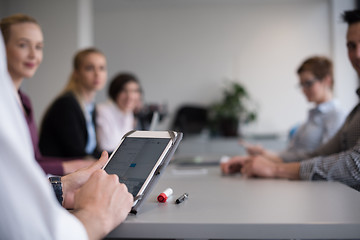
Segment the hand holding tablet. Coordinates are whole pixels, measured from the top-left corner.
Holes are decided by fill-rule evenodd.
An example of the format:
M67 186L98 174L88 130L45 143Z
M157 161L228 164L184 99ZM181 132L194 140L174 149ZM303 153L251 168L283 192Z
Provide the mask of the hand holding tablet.
M139 207L146 197L157 180L161 172L166 167L182 138L182 133L171 131L131 131L122 138L118 147L112 154L103 168L108 174L115 174L119 176L119 181L127 186L129 191L134 197L133 212L136 213Z

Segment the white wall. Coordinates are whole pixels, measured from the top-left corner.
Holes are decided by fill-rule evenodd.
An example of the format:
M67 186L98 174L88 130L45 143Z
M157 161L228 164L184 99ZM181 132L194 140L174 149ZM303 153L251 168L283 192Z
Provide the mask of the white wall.
M142 0L134 1L107 0L105 5L103 1L94 1L95 44L108 56L110 78L118 71L127 70L136 73L141 79L147 101L152 102L167 103L172 115L178 106L184 103L198 103L207 105L220 98L224 79L235 79L245 84L253 98L257 101L259 108L259 118L256 124L248 127L248 131L262 133L285 133L289 127L305 118L308 105L300 90L296 88L297 77L295 72L301 61L310 56L316 54L332 57L332 45L339 42L334 43L332 24L347 26L339 20L339 14L332 9L333 2L324 0L311 1L275 0L268 1L254 0L206 0L178 1L157 0L147 1ZM354 105L354 88L351 84L354 77L353 71L349 74L339 71L346 80L336 85L336 94L339 93L340 101ZM336 49L337 63L343 62L343 53L345 48ZM341 66L348 69L349 62ZM171 118L162 127L167 127ZM345 35L341 33L340 39L344 39ZM342 94L347 90L347 95ZM104 93L101 97L106 98ZM341 40L341 45L345 45Z
M35 17L41 23L45 37L44 61L33 79L26 80L24 88L31 98L35 107L35 117L38 122L49 103L64 86L70 73L72 56L79 47L93 44L104 51L108 58L110 78L120 70L130 70L137 74L141 80L145 91L145 99L149 102L167 103L172 117L175 110L180 104L187 103L209 104L220 98L224 78L233 78L244 83L259 106L259 121L249 127L247 131L260 132L286 132L291 125L305 118L308 105L296 86L297 80L295 70L303 59L314 54L321 54L333 57L335 63L336 93L347 110L351 109L357 100L353 91L357 85L355 73L352 69L346 56L345 40L346 24L342 23L339 16L344 9L352 9L354 0L170 0L92 0L64 0L60 1L48 0L1 0L1 17L18 12L26 13ZM106 99L104 90L98 97L98 102ZM165 129L171 118L161 126Z

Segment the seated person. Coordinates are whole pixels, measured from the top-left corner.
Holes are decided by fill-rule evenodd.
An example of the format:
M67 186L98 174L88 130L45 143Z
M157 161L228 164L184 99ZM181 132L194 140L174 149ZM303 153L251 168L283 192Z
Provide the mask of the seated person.
M68 84L62 93L55 100L51 105L45 114L42 122L40 135L39 146L42 153L49 156L62 157L79 157L83 158L88 156L96 158L100 157L100 151L97 145L95 126L96 124L96 113L94 100L96 93L104 87L107 78L106 59L104 55L98 50L94 48L88 48L78 52L74 57L73 62L73 71L70 77Z
M120 73L111 81L108 92L109 100L105 103L99 104L97 107L97 131L98 143L101 149L111 152L115 150L124 134L135 128L136 122L135 124L134 112L141 101L141 96L142 92L140 84L136 76L129 73Z
M221 164L221 169L225 174L239 172L249 177L283 178L290 179L313 180L318 180L339 181L359 191L360 191L360 125L360 104L357 104L354 109L350 112L345 122L337 133L329 141L312 152L307 153L292 160L294 162L284 162L278 158L279 162L275 162L265 156L260 155L252 156L237 156L232 158L228 161ZM344 12L343 18L348 24L348 28L346 37L347 41L348 56L354 69L360 78L360 70L359 66L360 56L360 10L353 10ZM360 96L360 88L355 92Z
M17 93L17 98L25 116L28 127L30 132L35 158L46 173L57 175L62 175L70 173L80 168L88 166L93 163L91 161L80 159L58 158L43 156L40 151L38 145L38 134L37 129L33 115L33 110L30 99L24 92L20 90L21 85L25 78L32 78L42 61L43 51L43 37L41 29L36 20L31 17L21 14L16 14L2 19L0 25L5 41L5 45L7 53L8 67L9 72Z
M105 151L100 160L89 167L61 178L63 199L63 206L75 210L70 212L61 207L56 200L54 192L40 167L35 161L31 139L21 106L13 84L7 71L5 51L9 52L16 47L20 47L17 57L31 49L38 60L41 55L42 48L38 48L31 36L36 31L27 31L31 28L40 33L38 25L27 22L12 25L11 29L1 28L3 30L11 31L11 39L18 30L24 38L14 46L5 50L2 32L0 34L0 107L2 114L0 125L0 158L2 164L0 170L0 194L1 198L0 205L0 239L74 239L78 240L87 239L102 239L126 218L133 203L133 196L127 191L127 187L119 182L117 175L109 175L101 168L107 160L107 155ZM17 70L33 72L32 64L20 65ZM41 40L42 34L37 34L37 40ZM10 45L12 40L6 39Z
M312 57L305 60L300 66L297 71L299 78L299 85L308 102L315 104L315 107L309 111L307 121L304 123L294 132L286 149L279 153L274 153L257 145L249 145L245 144L246 149L250 155L255 154L260 154L273 159L282 159L285 161L290 161L298 156L307 152L313 151L321 145L327 142L336 133L343 123L346 116L333 96L333 87L334 83L333 74L333 69L331 60L325 57Z

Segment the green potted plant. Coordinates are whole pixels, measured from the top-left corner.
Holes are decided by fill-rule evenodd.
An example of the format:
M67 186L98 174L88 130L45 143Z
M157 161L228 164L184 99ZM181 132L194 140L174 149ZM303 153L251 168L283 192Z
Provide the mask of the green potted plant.
M251 109L252 101L245 87L240 83L236 81L228 81L225 88L223 92L223 97L221 101L215 103L210 106L209 118L210 122L210 128L213 135L220 136L238 136L240 132L238 127L242 124L249 123L256 120L257 114L255 109Z

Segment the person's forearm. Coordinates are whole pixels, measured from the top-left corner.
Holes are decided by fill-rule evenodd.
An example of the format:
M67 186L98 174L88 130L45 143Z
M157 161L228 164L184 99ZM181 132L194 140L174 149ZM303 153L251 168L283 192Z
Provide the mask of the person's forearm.
M299 173L300 167L300 163L278 163L277 165L276 163L275 176L275 177L280 178L284 178L296 180L300 179Z

